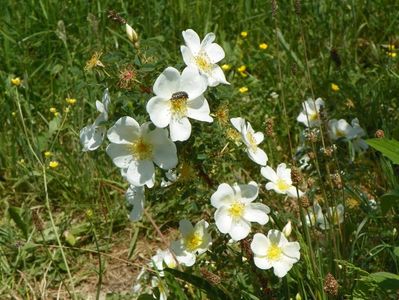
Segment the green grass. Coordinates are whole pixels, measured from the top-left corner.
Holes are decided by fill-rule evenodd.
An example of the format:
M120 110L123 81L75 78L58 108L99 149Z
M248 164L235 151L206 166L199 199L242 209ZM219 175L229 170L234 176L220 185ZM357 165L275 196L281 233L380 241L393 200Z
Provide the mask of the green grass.
M144 107L153 93L147 93L160 73L169 65L182 70L184 65L179 48L184 42L180 32L192 27L202 37L211 30L227 54L222 63L233 67L225 74L231 86L219 86L206 93L213 114L224 104L228 107L230 117L243 117L250 122L256 131L265 131L267 118L274 120L274 134L260 145L268 153L270 166L275 167L282 162L291 163L296 147L302 143L301 131L303 127L296 122L303 101L310 97L325 99L328 118L351 120L357 117L370 138L378 128L384 130L386 137L399 140L399 56L394 58L387 56L388 44L395 44L398 49L399 5L391 1L302 1L300 15L295 13L295 1L282 1L274 12L270 2L248 1L62 1L3 1L0 17L0 121L2 125L0 140L0 296L7 299L43 299L55 297L85 299L105 294L111 299L130 299L135 278L157 249L167 247L151 223L152 218L168 242L175 238L179 220L186 218L194 222L203 218L214 224L210 197L220 183L246 183L253 179L262 185L260 199L274 211L274 225L258 226L254 232L283 227L289 218L294 222L294 239L301 242L301 260L281 282L271 272L255 269L251 261L242 262L243 248L226 245L227 237L220 235L214 226L212 252L192 268L184 269L187 274L203 277L198 268L203 267L221 277L225 290L244 299L261 299L265 297L288 299L300 293L303 299L333 299L322 291L324 277L330 272L338 279L340 298L395 299L395 293L378 285L365 275L382 271L399 274L398 245L398 203L384 215L379 207L373 211L368 200L373 197L380 205L379 196L399 187L398 166L371 149L351 162L346 143L340 143L332 158L317 150L322 146L320 140L306 145L315 150L319 168L303 172L304 183L311 178L315 183L307 188L309 200L320 199L324 206L340 203L346 204L345 223L329 231L310 230L312 247L308 247L304 229L298 226L297 203L266 190L258 167L226 135L227 125L216 122L209 124L193 122L193 133L188 141L178 144L179 162L190 166L192 176L165 189L158 186L146 193L146 216L135 224L128 220L124 195L127 185L105 152L105 144L95 152L83 153L79 141L79 130L96 119L95 100L101 98L104 88L109 87L112 103L108 128L120 117L130 115L141 123L149 119ZM172 299L207 299L198 280L168 273L166 277ZM139 34L141 48L137 49L128 41L123 26L107 18L110 8L119 13ZM128 90L118 86L120 72L126 68L134 68L138 82ZM101 60L105 67L86 71L84 66L96 51L102 53ZM341 173L345 188L338 189L330 183L330 174ZM12 86L11 79L19 76L24 81L20 87ZM248 76L243 78L237 70L240 65L247 66ZM66 97L77 98L76 105L67 105ZM57 168L48 168L51 159L60 162ZM270 295L259 294L260 287L270 289ZM338 93L331 90L331 82L340 86ZM248 86L248 92L242 95L238 88ZM260 42L269 44L266 50L259 49ZM347 198L354 199L355 207L348 206ZM59 112L58 118L49 110L52 106ZM279 94L279 99L270 98L271 91ZM52 157L44 157L44 151L52 151ZM248 31L246 39L240 36L241 31ZM192 284L186 288L182 278ZM159 185L162 172L156 176Z

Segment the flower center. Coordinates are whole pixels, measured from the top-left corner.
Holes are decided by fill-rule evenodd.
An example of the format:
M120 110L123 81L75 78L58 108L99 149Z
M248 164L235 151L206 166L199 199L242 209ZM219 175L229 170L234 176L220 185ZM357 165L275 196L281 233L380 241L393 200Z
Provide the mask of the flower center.
M229 211L230 215L235 218L240 217L242 216L244 209L244 204L237 202L235 202L230 206Z
M249 144L249 145L253 151L256 151L257 147L257 144L255 139L252 133L251 132L247 132L246 135L247 140Z
M268 259L274 261L279 260L282 254L282 250L278 245L274 244L272 244L268 249L266 255Z
M336 134L336 135L339 139L339 137L344 137L345 136L345 132L341 130L337 129Z
M207 55L202 53L195 57L195 60L196 64L200 70L204 72L208 72L211 70L212 64L211 64Z
M276 183L277 188L282 191L284 192L285 191L291 186L287 184L286 181L280 178L279 178Z
M203 241L202 236L198 233L195 232L187 237L185 240L185 244L187 249L192 252L196 250L202 243Z
M310 112L312 113L308 113L308 117L309 121L313 121L317 120L317 112Z
M141 160L148 159L152 156L153 148L153 146L140 137L139 139L134 142L131 146L131 150L133 155L137 160Z
M187 105L188 95L185 91L180 91L173 94L172 93L171 102L171 110L173 115L180 119L181 118L187 115Z

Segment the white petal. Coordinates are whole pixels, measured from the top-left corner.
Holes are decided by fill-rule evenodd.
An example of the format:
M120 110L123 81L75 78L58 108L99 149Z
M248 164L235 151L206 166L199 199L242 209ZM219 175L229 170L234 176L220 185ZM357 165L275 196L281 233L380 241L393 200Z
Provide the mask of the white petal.
M238 117L236 118L231 118L230 120L235 129L241 133L243 129L244 126L245 128L245 119L241 118L242 117Z
M138 161L132 161L129 166L127 172L127 180L132 184L136 186L142 186L147 183L151 185L152 180L155 173L153 162L148 160L142 160Z
M123 169L128 168L133 158L131 150L131 145L129 144L114 144L110 143L106 149L107 154L110 156L114 164L118 167Z
M276 276L281 278L285 276L292 267L292 264L282 261L278 261L273 263L273 269L274 273Z
M256 163L260 165L264 166L267 164L268 158L266 154L263 150L258 147L257 147L255 151L252 151L254 150L248 148L247 151L247 153L250 159L252 160Z
M218 187L217 191L212 194L211 199L211 205L216 208L218 208L224 205L226 206L231 204L234 198L234 192L231 186L225 183L221 183Z
M125 144L130 143L138 138L140 131L140 127L136 120L130 117L121 117L108 131L107 136L109 140L113 143L121 144Z
M229 85L230 83L226 81L225 75L223 71L218 65L214 64L213 66L212 64L212 68L209 73L206 74L208 78L208 85L211 87L217 86L220 83Z
M207 100L202 96L201 96L187 102L187 117L201 121L208 122L213 122L213 118L210 115L210 109Z
M253 134L253 136L255 140L257 145L261 143L264 139L264 134L261 132L257 132Z
M180 78L180 74L179 71L172 67L168 67L161 73L157 79L154 84L153 90L156 95L162 98L166 99L170 99L173 93L177 92L179 87Z
M277 193L284 194L284 193L279 190L274 182L268 182L265 186L266 189L269 190L273 190L277 192Z
M192 266L195 262L196 258L195 254L190 252L186 251L185 250L181 242L182 241L173 241L171 244L171 249L175 255L179 263L183 264L187 266Z
M278 179L278 177L276 173L270 166L266 166L261 168L261 172L262 176L263 176L270 181L276 183Z
M270 269L272 266L269 260L265 257L259 257L255 256L254 259L254 263L258 268L266 270L266 269Z
M254 254L258 256L265 256L267 252L267 248L269 247L270 243L270 242L266 236L264 234L260 233L256 233L253 238L252 242L251 243L251 249Z
M251 227L249 222L246 221L242 219L236 219L235 221L234 219L231 225L231 228L229 233L232 238L234 241L238 241L247 237L250 232Z
M200 75L197 69L193 67L188 66L183 70L180 81L180 84L178 88L179 91L184 91L188 94L189 98L190 99L194 99L202 95L205 91L207 87L207 80L205 76Z
M222 60L225 56L225 53L222 47L219 45L215 43L213 43L205 47L205 49L206 53L210 59L211 63L215 64Z
M154 162L161 168L166 170L174 168L178 164L177 154L177 150L175 145L168 137L167 130L157 128L148 135L149 139L151 140L154 147L153 158Z
M176 119L172 118L170 125L170 133L172 141L184 141L188 139L190 137L191 133L191 125L188 119L188 118L185 117L181 119Z
M179 222L179 230L184 238L191 234L194 230L194 228L190 221L185 219Z
M153 122L155 126L162 128L163 128L169 125L171 119L170 100L155 96L150 99L147 104L146 109L150 116L151 121Z
M287 189L286 193L289 197L298 198L298 194L299 194L299 198L303 196L304 194L303 192L298 189L294 186L292 186Z
M267 237L270 241L272 244L276 244L282 246L280 245L284 245L288 242L287 240L283 234L283 233L278 230L272 229L273 230L269 230Z
M192 52L191 51L187 46L182 46L180 47L182 55L184 61L187 66L195 66L195 59Z
M197 55L200 49L200 39L198 35L194 30L190 29L183 31L182 34L186 44L190 49L193 54L193 55Z
M298 122L302 123L306 126L309 127L309 123L307 115L303 112L302 112L298 115L297 120Z
M232 217L229 215L228 210L230 209L224 206L217 209L214 215L214 217L216 225L220 232L225 234L230 232L231 227L232 223Z
M243 218L248 221L251 222L256 222L262 225L265 225L269 220L268 213L270 213L270 208L267 206L261 203L250 203L245 209Z
M244 203L249 203L256 199L258 195L258 187L256 183L255 184L239 185L238 186L240 191L241 197Z
M300 258L300 251L299 253L300 248L300 244L297 242L290 242L288 243L282 247L282 250L285 256L287 256L291 261L292 259L292 263L297 262Z
M213 33L208 33L208 35L207 33L201 43L201 48L204 49L208 47L212 44L215 39L215 34Z
M129 215L129 219L133 221L135 221L139 220L142 216L142 215L144 208L144 187L138 187L130 186L126 193L126 199L129 203L133 205L133 209L131 211Z
M87 151L92 151L97 149L102 143L104 139L106 131L106 128L93 125L89 125L81 129L80 134L80 141L83 148L82 151L86 152Z

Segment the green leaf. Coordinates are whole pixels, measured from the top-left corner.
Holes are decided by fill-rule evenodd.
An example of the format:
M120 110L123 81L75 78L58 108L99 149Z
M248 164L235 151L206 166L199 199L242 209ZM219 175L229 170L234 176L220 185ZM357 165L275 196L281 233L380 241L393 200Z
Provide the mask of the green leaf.
M379 285L379 287L385 290L391 290L395 291L399 289L399 275L387 272L376 272L378 273L373 273L369 275L370 280L371 279Z
M384 138L373 138L375 139L370 139L366 140L367 144L368 144L375 149L379 151L385 156L391 160L395 164L399 164L399 142L395 140L391 140Z
M227 295L220 289L212 285L207 281L204 279L194 275L183 272L174 269L166 268L165 271L176 277L185 281L193 285L202 290L207 294L209 299L230 299L232 298Z
M9 207L8 211L10 216L16 224L18 228L22 231L26 239L27 237L28 239L28 227L27 223L24 222L23 211L21 208L17 207Z
M49 123L49 136L53 135L58 129L60 125L61 121L62 120L58 117L54 117Z
M399 189L395 189L385 194L380 197L381 207L382 213L385 215L395 203L395 202L399 200Z
M399 247L395 247L393 251L394 254L398 257L399 257Z

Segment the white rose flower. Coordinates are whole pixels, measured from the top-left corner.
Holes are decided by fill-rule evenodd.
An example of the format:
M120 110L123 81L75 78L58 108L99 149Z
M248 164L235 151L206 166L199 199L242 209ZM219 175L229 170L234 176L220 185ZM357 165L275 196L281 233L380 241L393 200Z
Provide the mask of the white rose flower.
M206 81L205 77L199 74L194 68L190 67L186 68L181 74L175 68L169 67L156 79L153 89L156 96L152 97L147 104L146 109L150 116L151 120L157 127L162 128L169 126L172 141L185 141L191 136L191 125L188 118L206 122L213 122L213 118L210 115L210 111L208 103L203 94L207 87Z
M129 219L133 221L138 221L142 216L144 208L144 202L145 198L144 191L144 186L136 186L130 185L128 189L125 194L126 201L131 205L133 206L133 207L129 215Z
M251 182L247 185L241 185L235 184L231 186L225 183L220 184L216 192L211 197L211 204L217 209L214 215L216 225L220 232L227 234L229 234L234 241L238 241L247 237L251 229L251 222L256 222L262 225L266 224L269 220L268 214L270 213L270 208L262 203L251 203L258 197L258 187L255 182Z
M182 236L182 239L175 241L171 243L171 249L174 253L178 261L183 264L187 266L191 266L195 263L196 259L196 254L200 255L201 254L207 251L212 242L211 237L207 229L209 225L205 220L201 220L193 227L190 221L186 220L181 220L179 223L179 229Z
M273 268L274 274L281 278L285 276L292 267L294 263L298 262L300 258L300 246L298 242L289 242L285 237L283 233L277 230L269 230L267 237L264 234L256 233L251 243L251 249L254 254L254 262L257 267L261 269L268 269Z
M170 251L169 249L162 250L158 249L157 250L156 255L154 255L151 259L155 267L158 271L160 271L159 275L164 277L163 269L164 271L164 264L169 268L176 268L177 264L177 263L173 255Z
M268 166L261 168L261 173L264 177L270 181L266 185L266 190L273 190L280 194L285 194L291 197L297 198L299 193L299 197L303 196L304 193L298 189L298 195L296 187L292 185L291 173L291 169L286 167L286 163L282 163L277 166L276 173L272 168Z
M226 80L225 76L221 68L216 64L225 57L224 51L218 44L214 43L215 37L214 33L208 33L201 42L197 33L191 29L187 30L182 32L183 37L186 45L181 47L181 51L184 61L187 66L196 68L199 72L207 77L207 84L212 87L221 83L225 84L229 84Z
M102 124L108 120L108 109L110 102L110 98L108 88L104 92L101 102L97 100L96 105L97 111L101 113L96 119L94 123L85 127L81 129L80 134L80 141L83 148L82 151L86 152L87 151L92 151L97 149L102 143L105 137L106 127Z
M177 152L175 144L169 139L167 130L158 128L151 130L149 128L150 123L145 123L140 127L136 120L130 117L121 117L108 131L107 136L111 143L107 147L106 151L113 161L115 165L123 170L121 174L126 173L126 178L131 185L138 186L146 185L151 188L154 184L155 180L155 172L154 163L163 169L168 170L177 166Z
M267 165L268 158L265 152L257 146L264 140L264 136L262 132L257 132L255 133L250 123L245 121L243 118L239 117L230 119L231 122L236 129L240 132L243 142L247 147L246 151L250 159L256 163L263 166Z
M314 100L310 98L309 99L302 103L303 110L302 111L297 117L297 121L303 123L305 126L310 127L318 127L321 123L319 116L320 111L323 106L324 109L324 101L320 98Z

